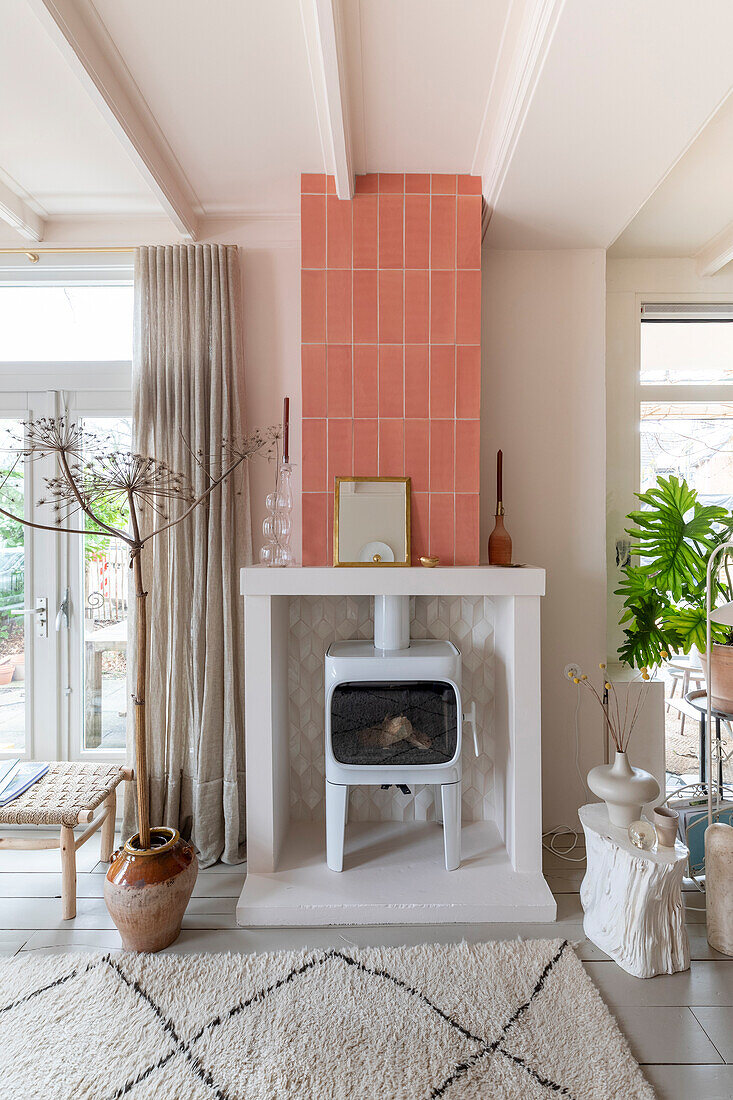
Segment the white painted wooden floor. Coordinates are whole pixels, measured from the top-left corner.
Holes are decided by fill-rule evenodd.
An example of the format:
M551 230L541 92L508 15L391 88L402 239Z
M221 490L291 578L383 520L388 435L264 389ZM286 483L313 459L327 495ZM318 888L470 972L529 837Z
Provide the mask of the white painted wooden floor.
M731 1100L733 1096L733 959L714 952L706 942L704 897L692 889L685 893L692 960L690 972L644 980L631 978L584 938L578 892L584 865L571 865L548 853L544 868L559 905L557 924L507 924L404 926L328 929L251 930L236 927L235 908L245 875L244 868L219 865L200 873L179 940L169 951L178 953L232 951L244 953L327 945L387 945L563 936L570 940L620 1025L661 1100ZM0 954L120 949L120 941L104 906L102 888L107 865L99 862L96 837L78 851L77 918L66 922L61 919L59 851L0 852Z

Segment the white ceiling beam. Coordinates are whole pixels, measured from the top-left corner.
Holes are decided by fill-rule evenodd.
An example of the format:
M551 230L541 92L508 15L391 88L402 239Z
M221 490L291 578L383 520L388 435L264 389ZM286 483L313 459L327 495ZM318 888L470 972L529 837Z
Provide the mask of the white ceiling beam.
M512 0L506 18L496 64L475 149L472 172L482 176L482 188L486 206L486 227L499 197L521 133L565 0Z
M731 223L704 245L697 253L695 257L697 274L701 277L712 276L733 260L733 223Z
M339 0L301 0L301 12L324 162L327 173L334 174L337 194L340 199L352 199L354 192L354 182L347 105L347 89L345 75L343 41Z
M188 239L196 240L198 219L189 196L190 190L147 106L93 6L76 0L27 0L54 42L60 50L123 145L179 232Z
M25 238L32 241L39 242L43 240L45 229L45 221L31 209L28 204L0 179L0 219L8 224Z

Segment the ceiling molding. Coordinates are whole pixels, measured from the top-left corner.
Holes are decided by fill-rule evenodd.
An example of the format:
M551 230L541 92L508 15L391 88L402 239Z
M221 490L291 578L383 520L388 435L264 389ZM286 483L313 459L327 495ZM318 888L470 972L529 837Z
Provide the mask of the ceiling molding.
M500 48L475 149L472 172L482 176L483 193L488 209L487 225L500 194L520 136L565 0L512 0L504 27Z
M120 140L148 185L179 232L188 239L196 240L198 219L190 196L191 189L99 16L90 3L79 4L78 0L26 0Z
M7 184L0 178L0 219L8 224L23 237L32 241L39 242L43 240L45 229L45 221L34 211L30 207L26 201L15 193Z
M733 223L731 223L704 245L695 255L696 270L699 277L713 276L733 260Z
M354 185L348 117L341 14L338 0L301 0L301 13L325 169L335 177L336 191L339 199L352 199L354 192Z

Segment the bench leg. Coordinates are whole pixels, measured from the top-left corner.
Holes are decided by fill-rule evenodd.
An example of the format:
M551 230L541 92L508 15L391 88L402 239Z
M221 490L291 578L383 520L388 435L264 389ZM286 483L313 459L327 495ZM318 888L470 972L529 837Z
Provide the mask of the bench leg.
M75 841L73 828L62 825L60 841L62 881L62 916L65 921L76 916L76 872Z
M110 862L114 848L115 828L116 806L116 789L113 789L107 797L105 801L105 807L107 812L107 816L101 826L101 837L100 860L104 862Z

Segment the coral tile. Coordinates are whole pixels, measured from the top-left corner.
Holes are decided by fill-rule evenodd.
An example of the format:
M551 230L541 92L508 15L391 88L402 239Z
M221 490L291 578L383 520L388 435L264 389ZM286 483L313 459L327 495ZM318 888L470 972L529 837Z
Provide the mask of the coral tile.
M451 174L431 174L431 190L433 194L456 195L456 176Z
M379 173L379 192L389 194L402 194L404 191L404 175L396 173Z
M379 193L379 268L401 268L403 264L403 212L404 200L402 195Z
M327 487L326 476L327 469L326 454L326 431L327 421L323 419L315 419L303 418L302 423L302 484L304 492L325 491Z
M455 411L455 349L453 345L433 345L430 350L430 416L434 419L453 419Z
M355 177L355 194L358 195L366 193L378 193L378 174L374 173L367 173L365 174L357 174Z
M405 192L409 194L430 194L430 175L426 173L421 173L409 174L405 174Z
M416 268L427 269L430 265L430 198L426 195L419 194L405 196L405 219L404 264L406 268Z
M456 417L469 419L480 417L481 395L481 348L477 345L457 345L456 350Z
M452 492L454 487L454 420L430 420L430 487L432 492Z
M331 491L334 485L334 477L339 476L351 476L353 472L353 421L349 419L341 419L329 418L328 424L327 488Z
M356 195L353 201L353 264L355 268L376 268L378 264L378 196L373 194Z
M379 476L404 476L404 421L400 419L379 419Z
M328 344L327 351L328 396L327 404L329 417L351 417L353 412L352 395L352 345L336 345Z
M354 415L358 418L378 417L378 349L376 345L366 345L354 347Z
M404 413L404 384L403 361L403 347L399 345L379 345L379 417L402 417Z
M459 565L465 565L469 566L478 565L480 561L479 506L479 495L458 493L455 497L455 545L454 564Z
M316 193L325 194L326 188L326 174L301 174L301 194L309 193L310 194Z
M429 495L425 492L413 492L411 494L411 557L413 565L418 565L421 556L427 556L429 552Z
M457 201L457 234L456 267L461 268L481 268L481 206L482 200L480 196L470 196L468 197L459 197Z
M406 343L427 343L429 338L429 272L421 270L406 270L404 274L404 338Z
M327 495L327 522L326 527L327 557L326 564L333 566L334 556L334 502L335 492L333 491Z
M353 335L354 343L376 343L378 336L378 276L376 270L363 269L353 271Z
M481 336L481 270L457 271L456 312L456 342L462 344L480 344Z
M353 466L355 476L369 477L378 475L378 419L354 419L354 461Z
M482 180L481 176L469 175L459 175L457 178L457 189L459 195L482 195Z
M480 422L476 420L460 420L456 422L455 445L455 491L460 492L479 493L480 454Z
M455 339L455 271L431 271L431 341L438 343L454 343Z
M439 557L442 565L454 565L454 540L455 514L454 495L450 493L440 493L430 492L430 512L429 537L430 554Z
M405 417L426 418L429 413L429 346L424 345L405 345L404 354L405 394Z
M322 344L303 344L301 348L302 383L302 417L325 417L327 412L327 388L326 347Z
M429 470L429 421L425 419L406 419L404 423L405 467L405 475L412 479L412 489L418 492L428 491L430 487Z
M326 277L324 271L307 270L301 272L301 338L304 343L324 343L326 334Z
M301 198L301 264L303 268L324 268L326 261L326 195L303 194Z
M403 304L404 286L403 271L384 270L379 272L379 343L403 343Z
M304 492L302 499L302 557L304 566L322 566L328 563L327 503L328 495L324 493L316 493Z
M430 261L431 268L454 269L456 264L456 200L454 196L442 195L433 195L431 201L430 243L431 244Z
M352 274L350 270L328 270L327 275L327 335L329 343L350 343L352 338Z
M329 195L335 195L336 193L335 177L330 175L326 176L326 193Z
M329 268L350 268L352 264L352 202L328 195L327 200L327 264Z

